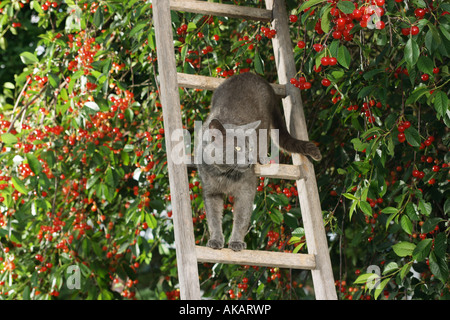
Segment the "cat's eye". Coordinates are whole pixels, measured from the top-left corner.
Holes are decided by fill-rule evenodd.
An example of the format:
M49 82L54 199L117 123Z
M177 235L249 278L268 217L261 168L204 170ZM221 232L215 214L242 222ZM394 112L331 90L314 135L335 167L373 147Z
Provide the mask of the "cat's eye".
M239 152L240 150L241 152L241 147L237 146L236 145L235 150Z

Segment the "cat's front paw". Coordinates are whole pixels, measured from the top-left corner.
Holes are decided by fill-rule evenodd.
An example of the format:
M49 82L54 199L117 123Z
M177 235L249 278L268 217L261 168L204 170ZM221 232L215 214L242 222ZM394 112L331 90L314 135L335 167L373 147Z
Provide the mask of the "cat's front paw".
M240 251L246 249L246 243L242 241L230 241L229 244L229 248L233 250L234 251Z
M311 158L317 161L320 161L322 158L322 156L318 147L312 142L308 142L308 143L305 148L305 153L310 156L311 156Z
M219 240L211 239L207 242L207 247L209 247L213 249L222 249L224 246L224 242Z

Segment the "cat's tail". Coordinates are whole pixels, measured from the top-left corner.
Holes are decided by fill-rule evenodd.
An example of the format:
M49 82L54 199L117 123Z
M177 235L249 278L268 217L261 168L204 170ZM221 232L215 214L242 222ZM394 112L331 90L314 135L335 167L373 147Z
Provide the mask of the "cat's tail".
M319 161L323 158L317 146L311 141L307 141L299 140L291 136L287 129L286 124L282 115L278 107L279 104L276 104L273 108L273 114L272 116L274 129L278 129L279 131L278 144L280 148L290 153L297 153L310 156L313 160Z

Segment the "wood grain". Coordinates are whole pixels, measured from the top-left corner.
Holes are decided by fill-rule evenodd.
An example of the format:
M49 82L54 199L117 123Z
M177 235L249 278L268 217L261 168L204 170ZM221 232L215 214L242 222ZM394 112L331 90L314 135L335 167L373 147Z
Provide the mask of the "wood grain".
M255 174L258 176L269 177L267 178L283 179L296 180L303 179L305 176L302 171L302 167L297 165L277 164L271 164L261 165L257 164L259 165L255 165Z
M227 248L219 250L201 246L196 246L197 259L199 262L218 263L255 266L273 267L299 269L312 270L316 267L314 256L309 254L299 254L258 250L244 250L237 252Z
M198 75L194 75L183 73L178 73L178 83L179 87L192 88L198 89L209 90L214 91L219 86L227 79L223 78L217 78L205 76ZM286 97L286 90L285 85L275 84L270 84L274 90L275 94L281 97Z
M171 156L173 145L170 139L165 139L166 145L173 217L177 263L180 288L180 296L182 300L201 299L198 275L198 266L196 258L194 233L192 221L192 212L190 200L186 164L175 164ZM159 69L160 90L163 113L164 127L168 138L173 131L182 129L180 101L177 77L176 64L172 36L171 14L168 0L153 0L153 17Z
M272 18L272 13L270 10L225 4L194 0L170 0L170 5L172 10L195 13L207 15L220 16L250 20L255 20L265 22L270 22Z
M303 166L306 179L297 180L297 186L304 227L308 253L316 256L316 269L312 270L315 295L317 300L337 300L336 291L330 258L316 178L313 164L304 156L297 154L292 154L293 164ZM292 136L302 140L309 140L306 123L300 91L288 81L297 74L290 35L285 0L265 0L266 8L273 11L273 17L272 28L277 31L277 35L272 40L278 73L278 82L286 85L286 96L283 100L283 106L288 128Z

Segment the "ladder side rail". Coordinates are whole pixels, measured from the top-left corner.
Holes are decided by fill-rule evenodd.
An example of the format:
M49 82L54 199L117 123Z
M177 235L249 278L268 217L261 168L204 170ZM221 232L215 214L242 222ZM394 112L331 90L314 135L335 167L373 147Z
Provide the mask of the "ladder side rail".
M168 0L153 0L153 17L155 28L155 35L157 50L161 99L163 111L163 118L166 135L166 145L173 216L177 263L180 288L180 299L197 300L201 298L198 274L198 268L192 219L192 212L189 193L186 163L175 164L171 154L173 144L170 138L173 131L182 129L180 101L177 77L176 62L173 45L170 6Z
M316 269L312 271L315 294L317 300L337 300L337 297L326 235L323 220L318 188L313 165L306 157L296 154L292 156L294 164L303 166L306 179L297 180L297 186L303 221L308 252L316 256ZM306 121L304 114L300 91L288 81L297 74L296 70L287 17L286 5L284 0L265 0L267 9L273 10L273 28L277 31L277 35L272 39L279 80L279 84L286 84L286 92L287 96L283 101L285 116L289 131L295 137L302 140L308 140Z

